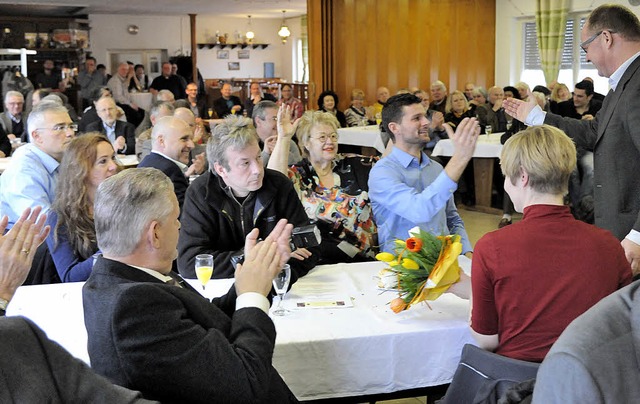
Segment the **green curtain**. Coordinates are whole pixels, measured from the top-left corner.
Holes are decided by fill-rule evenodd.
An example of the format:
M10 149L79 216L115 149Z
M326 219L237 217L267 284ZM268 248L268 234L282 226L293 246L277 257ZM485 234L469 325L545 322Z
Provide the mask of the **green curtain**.
M570 0L537 0L536 15L536 23L538 44L542 68L546 83L557 80L560 68L567 16L570 4Z

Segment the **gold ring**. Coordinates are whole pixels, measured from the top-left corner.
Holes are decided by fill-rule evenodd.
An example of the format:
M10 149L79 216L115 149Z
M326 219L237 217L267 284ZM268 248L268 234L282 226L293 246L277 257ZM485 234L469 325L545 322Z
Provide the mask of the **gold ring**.
M22 248L21 253L23 253L27 255L31 252L29 251L31 250L23 249Z

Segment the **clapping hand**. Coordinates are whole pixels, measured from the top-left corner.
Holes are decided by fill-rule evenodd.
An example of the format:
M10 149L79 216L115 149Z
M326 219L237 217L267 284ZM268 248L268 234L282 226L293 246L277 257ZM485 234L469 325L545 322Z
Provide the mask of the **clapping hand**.
M7 234L2 235L8 223L8 217L3 217L0 221L0 298L10 300L18 287L23 283L27 276L31 267L36 250L49 234L50 226L45 226L46 220L46 214L40 215L41 207L38 206L32 210L28 207Z

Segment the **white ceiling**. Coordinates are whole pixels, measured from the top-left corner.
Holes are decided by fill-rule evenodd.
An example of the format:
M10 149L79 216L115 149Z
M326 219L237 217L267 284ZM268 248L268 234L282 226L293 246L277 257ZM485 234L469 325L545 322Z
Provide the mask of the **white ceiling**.
M175 15L198 14L216 15L222 17L245 17L252 14L252 18L278 18L282 16L282 10L286 10L286 17L292 17L306 14L306 0L75 0L15 0L11 1L0 0L0 15L16 15L16 12L25 15L24 10L27 14L42 16L50 16L61 13L65 15L110 14L145 15Z

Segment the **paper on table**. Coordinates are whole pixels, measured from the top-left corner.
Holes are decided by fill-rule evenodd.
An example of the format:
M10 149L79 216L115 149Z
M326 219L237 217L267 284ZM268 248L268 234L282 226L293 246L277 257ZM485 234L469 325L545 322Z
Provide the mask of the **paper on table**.
M329 309L353 307L352 299L344 291L336 290L336 283L328 284L321 282L310 282L301 287L294 287L295 291L286 295L283 305L288 309Z

